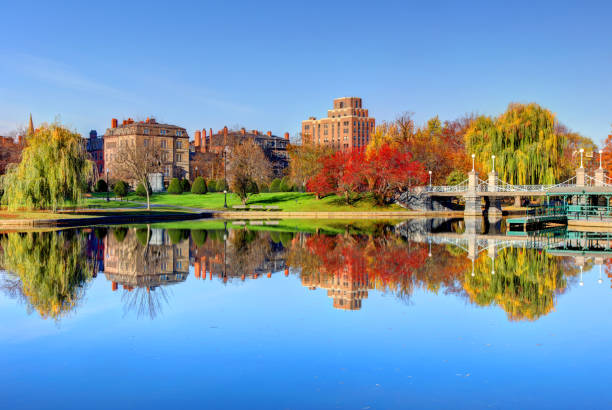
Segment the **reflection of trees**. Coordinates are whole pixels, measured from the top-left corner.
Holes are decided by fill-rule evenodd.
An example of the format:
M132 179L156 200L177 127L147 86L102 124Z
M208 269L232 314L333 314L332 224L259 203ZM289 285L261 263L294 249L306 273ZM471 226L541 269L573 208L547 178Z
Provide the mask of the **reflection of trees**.
M169 301L168 295L164 287L155 288L153 292L149 287L139 287L134 289L125 290L122 295L122 300L124 304L124 313L132 312L136 313L137 318L142 318L146 317L153 319L163 312L163 305L168 303Z
M492 274L492 263L488 255L483 254L475 261L473 277L470 270L466 272L464 288L471 301L481 306L497 305L506 311L510 320L535 320L544 315L548 314L554 307L557 295L562 293L566 290L567 284L566 276L575 274L577 270L575 265L566 258L555 257L537 250L521 248L506 248L499 251L495 259L494 274Z
M86 242L84 237L76 231L47 232L11 233L5 235L0 241L3 251L0 261L0 265L9 272L7 277L2 285L3 290L10 296L22 299L27 305L29 309L35 310L44 318L50 317L54 319L58 319L75 308L85 292L84 285L92 276L95 263L88 261L86 254Z

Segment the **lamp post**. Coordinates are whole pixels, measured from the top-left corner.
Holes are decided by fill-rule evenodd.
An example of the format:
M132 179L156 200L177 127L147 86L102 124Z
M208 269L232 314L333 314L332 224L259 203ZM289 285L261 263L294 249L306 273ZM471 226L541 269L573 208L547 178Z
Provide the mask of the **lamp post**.
M579 286L583 286L584 285L583 278L583 265L580 265L580 279Z
M432 170L428 171L429 175L429 185L431 189L432 183L432 171L430 171Z
M227 203L227 187L226 168L227 148L227 146L225 146L223 151L224 163L224 208L228 208Z
M108 175L109 177L109 171L107 167L106 172L106 182L107 186L106 197L106 201L109 202L109 190L110 186L109 184L109 180Z
M475 172L475 154L473 154L471 155L472 159L472 172Z
M600 149L599 151L600 157L600 167L599 167L601 170L602 166L602 158L603 150Z
M492 172L495 172L495 155L493 155L491 156L492 160Z
M580 168L583 168L583 157L584 149L582 148L581 147L579 151L580 153Z

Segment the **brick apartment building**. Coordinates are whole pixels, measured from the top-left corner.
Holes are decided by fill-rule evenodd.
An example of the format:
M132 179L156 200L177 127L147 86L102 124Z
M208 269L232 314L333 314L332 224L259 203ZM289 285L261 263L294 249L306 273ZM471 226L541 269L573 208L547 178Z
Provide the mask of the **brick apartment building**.
M84 139L84 144L90 160L94 162L95 173L96 179L103 176L104 168L104 142L103 137L98 137L96 130L91 130L89 134L89 138Z
M357 97L344 97L335 99L333 103L333 109L328 110L327 118L316 119L316 117L312 117L302 122L302 142L306 144L328 145L336 150L365 147L369 142L372 134L375 128L375 118L369 117L368 110L362 107L362 99Z
M264 134L257 130L247 131L244 127L240 130L229 130L226 126L223 129L214 134L211 128L208 133L204 128L201 132L198 129L194 134L195 140L193 146L191 157L193 161L192 166L192 172L196 172L201 176L212 178L219 177L219 162L222 158L223 150L227 146L228 152L231 152L232 147L241 143L248 139L252 139L257 145L261 147L266 157L271 163L275 177L282 177L286 168L288 167L288 158L287 147L289 144L289 133L285 133L283 138L273 135L271 130ZM228 161L228 167L232 165ZM198 170L194 169L198 166Z
M144 121L135 121L130 118L119 125L117 119L111 119L111 128L108 128L104 136L104 161L106 169L110 171L109 176L112 181L113 175L113 166L120 144L128 142L135 143L138 149L147 149L148 144L156 144L157 147L161 147L163 160L162 169L164 186L167 186L172 178L189 178L189 136L184 128L174 125L157 123L155 119L151 118Z
M0 175L4 174L10 164L16 164L20 162L21 158L21 153L25 145L23 136L19 136L17 140L11 137L6 137L0 136Z

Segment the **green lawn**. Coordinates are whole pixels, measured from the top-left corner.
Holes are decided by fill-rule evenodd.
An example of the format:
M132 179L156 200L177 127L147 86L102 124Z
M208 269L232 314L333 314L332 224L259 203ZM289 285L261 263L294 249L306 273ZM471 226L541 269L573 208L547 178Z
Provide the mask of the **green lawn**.
M250 198L247 205L272 205L277 206L283 211L290 211L299 212L310 211L333 212L399 211L406 210L396 205L376 206L371 197L365 197L349 205L341 198L335 195L316 200L314 195L309 193L285 192L281 193L265 193L254 195ZM187 193L179 195L173 195L165 193L152 195L151 204L172 205L217 210L224 210L224 193L209 193L202 195ZM93 198L87 199L87 204L95 205L103 208L107 207L107 203L100 198L100 194L95 194ZM234 205L242 205L237 195L228 193L227 198L229 210ZM128 197L129 201L147 202L145 199L132 193Z

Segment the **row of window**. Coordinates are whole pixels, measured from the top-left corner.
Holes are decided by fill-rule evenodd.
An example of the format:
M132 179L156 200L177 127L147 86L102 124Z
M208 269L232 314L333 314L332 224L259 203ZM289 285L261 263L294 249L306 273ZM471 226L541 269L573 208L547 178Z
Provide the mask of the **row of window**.
M181 130L176 130L175 132L175 136L183 136L183 131ZM160 135L168 135L168 130L162 129L160 131ZM150 130L147 128L145 128L143 132L146 135L150 135Z

